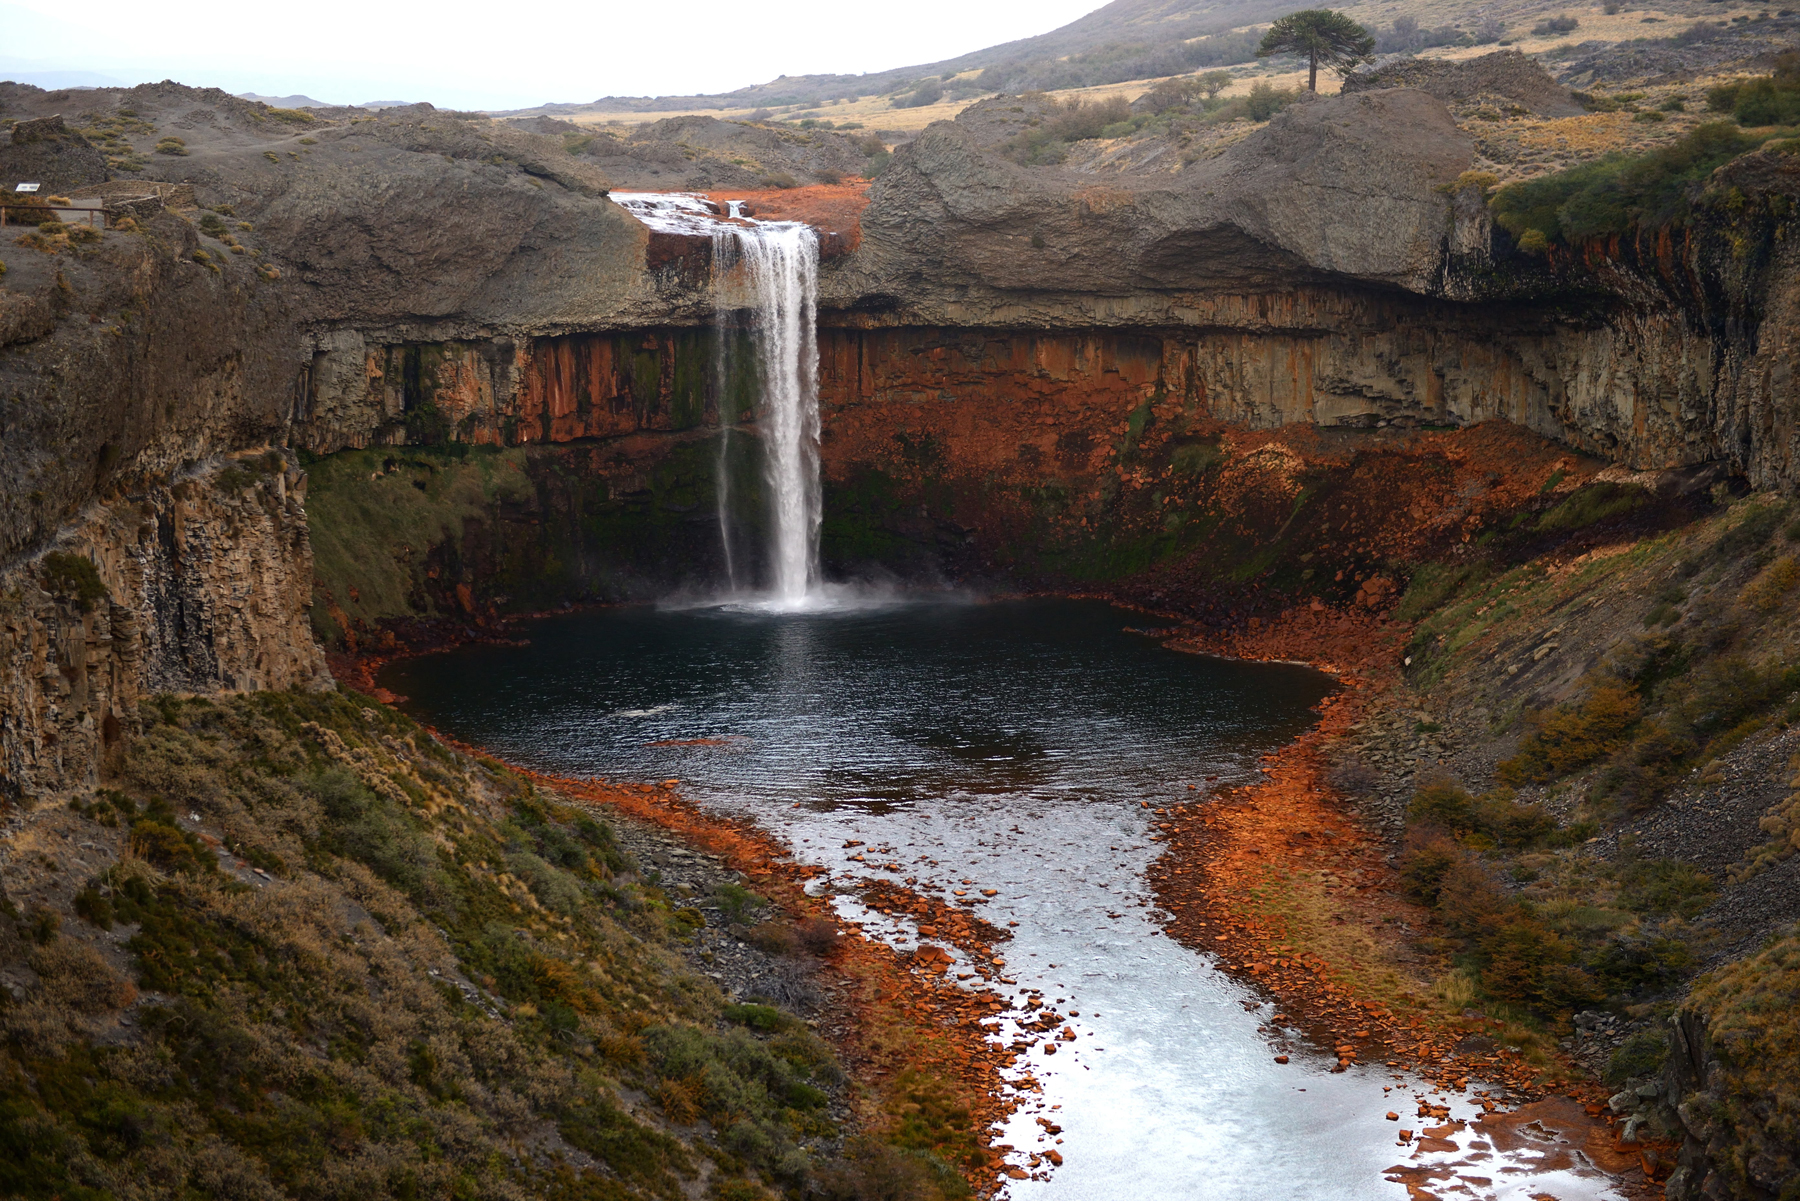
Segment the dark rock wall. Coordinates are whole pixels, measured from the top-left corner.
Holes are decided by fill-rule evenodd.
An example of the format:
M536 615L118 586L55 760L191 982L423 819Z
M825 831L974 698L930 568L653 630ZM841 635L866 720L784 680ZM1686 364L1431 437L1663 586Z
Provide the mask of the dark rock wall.
M312 561L303 502L304 474L278 454L260 454L187 468L171 478L115 488L60 531L49 556L28 558L0 571L0 800L10 802L97 786L106 753L137 727L136 702L155 692L207 693L329 686L323 658L306 625L312 587ZM92 565L94 585L84 591L57 568L73 560Z

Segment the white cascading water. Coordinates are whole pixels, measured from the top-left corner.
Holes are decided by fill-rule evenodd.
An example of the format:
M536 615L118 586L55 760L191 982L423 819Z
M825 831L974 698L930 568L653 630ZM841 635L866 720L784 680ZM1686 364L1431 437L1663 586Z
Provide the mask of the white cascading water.
M818 245L815 232L806 224L785 222L733 227L757 302L753 329L761 364L766 482L770 491L773 532L771 549L772 591L778 603L802 604L819 581L818 544L822 513L819 449L820 420L818 403L816 325Z
M820 579L818 546L822 512L820 473L816 327L818 240L813 228L800 222L761 222L739 216L737 201L730 204L730 222L719 221L703 198L678 194L614 193L611 197L654 230L711 236L716 266L742 263L751 299L751 328L761 374L760 422L763 434L765 479L771 499L770 600L780 608L803 607L816 593ZM727 392L728 356L724 346L729 307L721 296L719 322L721 345L718 361L721 424L725 427L719 459L718 512L728 580L735 591L736 573L732 554L726 453L733 417Z

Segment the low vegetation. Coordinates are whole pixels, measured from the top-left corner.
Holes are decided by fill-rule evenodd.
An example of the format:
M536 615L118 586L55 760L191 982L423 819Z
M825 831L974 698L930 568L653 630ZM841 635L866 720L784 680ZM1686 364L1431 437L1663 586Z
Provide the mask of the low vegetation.
M1562 1026L1574 1010L1607 1005L1622 1007L1667 997L1698 961L1688 923L1712 898L1712 881L1690 867L1666 860L1646 861L1627 855L1610 861L1583 853L1582 844L1597 831L1591 821L1564 827L1539 805L1520 803L1508 788L1474 796L1445 779L1426 783L1411 801L1399 867L1407 892L1439 918L1444 936L1436 945L1474 994L1506 1017L1543 1030Z
M1736 1153L1718 1157L1717 1166L1740 1196L1753 1196L1762 1190L1750 1174L1752 1165L1765 1182L1772 1174L1793 1180L1800 1169L1793 1149L1800 1145L1800 1015L1793 1003L1800 990L1800 933L1790 931L1746 958L1712 972L1695 983L1689 1004L1706 1016L1707 1034L1717 1065L1704 1097L1697 1098L1722 1145L1734 1148Z
M1627 235L1684 224L1692 213L1697 189L1718 167L1763 144L1766 138L1746 133L1729 122L1714 122L1702 125L1670 145L1642 155L1613 155L1566 170L1501 187L1490 200L1495 219L1526 252L1541 252L1556 244L1574 244L1587 239Z
M85 845L118 847L97 869L89 855L40 856L37 874L81 873L70 909L6 907L0 915L0 959L25 986L0 995L0 1195L32 1199L133 1197L147 1179L172 1193L257 1197L680 1198L708 1186L715 1197L890 1197L896 1180L930 1183L907 1196L957 1195L961 1184L930 1156L861 1139L842 1156L843 1076L830 1051L796 1018L767 1003L728 1005L709 981L685 969L674 951L698 915L640 876L606 824L501 770L447 750L401 716L345 692L307 695L264 693L220 703L164 697L148 702L116 783L56 814Z
M1709 89L1706 96L1708 110L1729 114L1734 121L1743 126L1800 126L1800 51L1781 55L1773 74L1720 85Z

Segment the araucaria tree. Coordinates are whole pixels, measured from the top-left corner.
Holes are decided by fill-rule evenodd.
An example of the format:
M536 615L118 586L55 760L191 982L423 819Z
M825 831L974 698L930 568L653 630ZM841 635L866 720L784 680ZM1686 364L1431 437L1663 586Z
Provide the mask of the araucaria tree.
M1334 10L1316 9L1298 12L1280 18L1273 23L1256 52L1259 57L1290 53L1306 56L1309 63L1309 90L1316 92L1318 69L1322 64L1346 73L1358 63L1370 61L1376 41L1361 25Z

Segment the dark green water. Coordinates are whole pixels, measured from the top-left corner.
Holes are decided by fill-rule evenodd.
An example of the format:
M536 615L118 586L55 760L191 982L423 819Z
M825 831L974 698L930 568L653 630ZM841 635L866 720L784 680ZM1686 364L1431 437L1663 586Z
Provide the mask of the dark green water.
M441 728L525 763L567 774L680 779L693 790L727 796L746 806L794 801L872 809L950 798L1090 798L1109 804L1126 794L1169 797L1209 775L1242 779L1258 753L1306 728L1330 680L1304 667L1252 664L1171 653L1149 638L1123 631L1134 616L1098 602L1030 601L875 606L836 612L771 615L755 611L627 609L544 620L531 627L529 648L481 646L398 664L383 680ZM732 738L729 748L657 747L649 744L706 738Z

